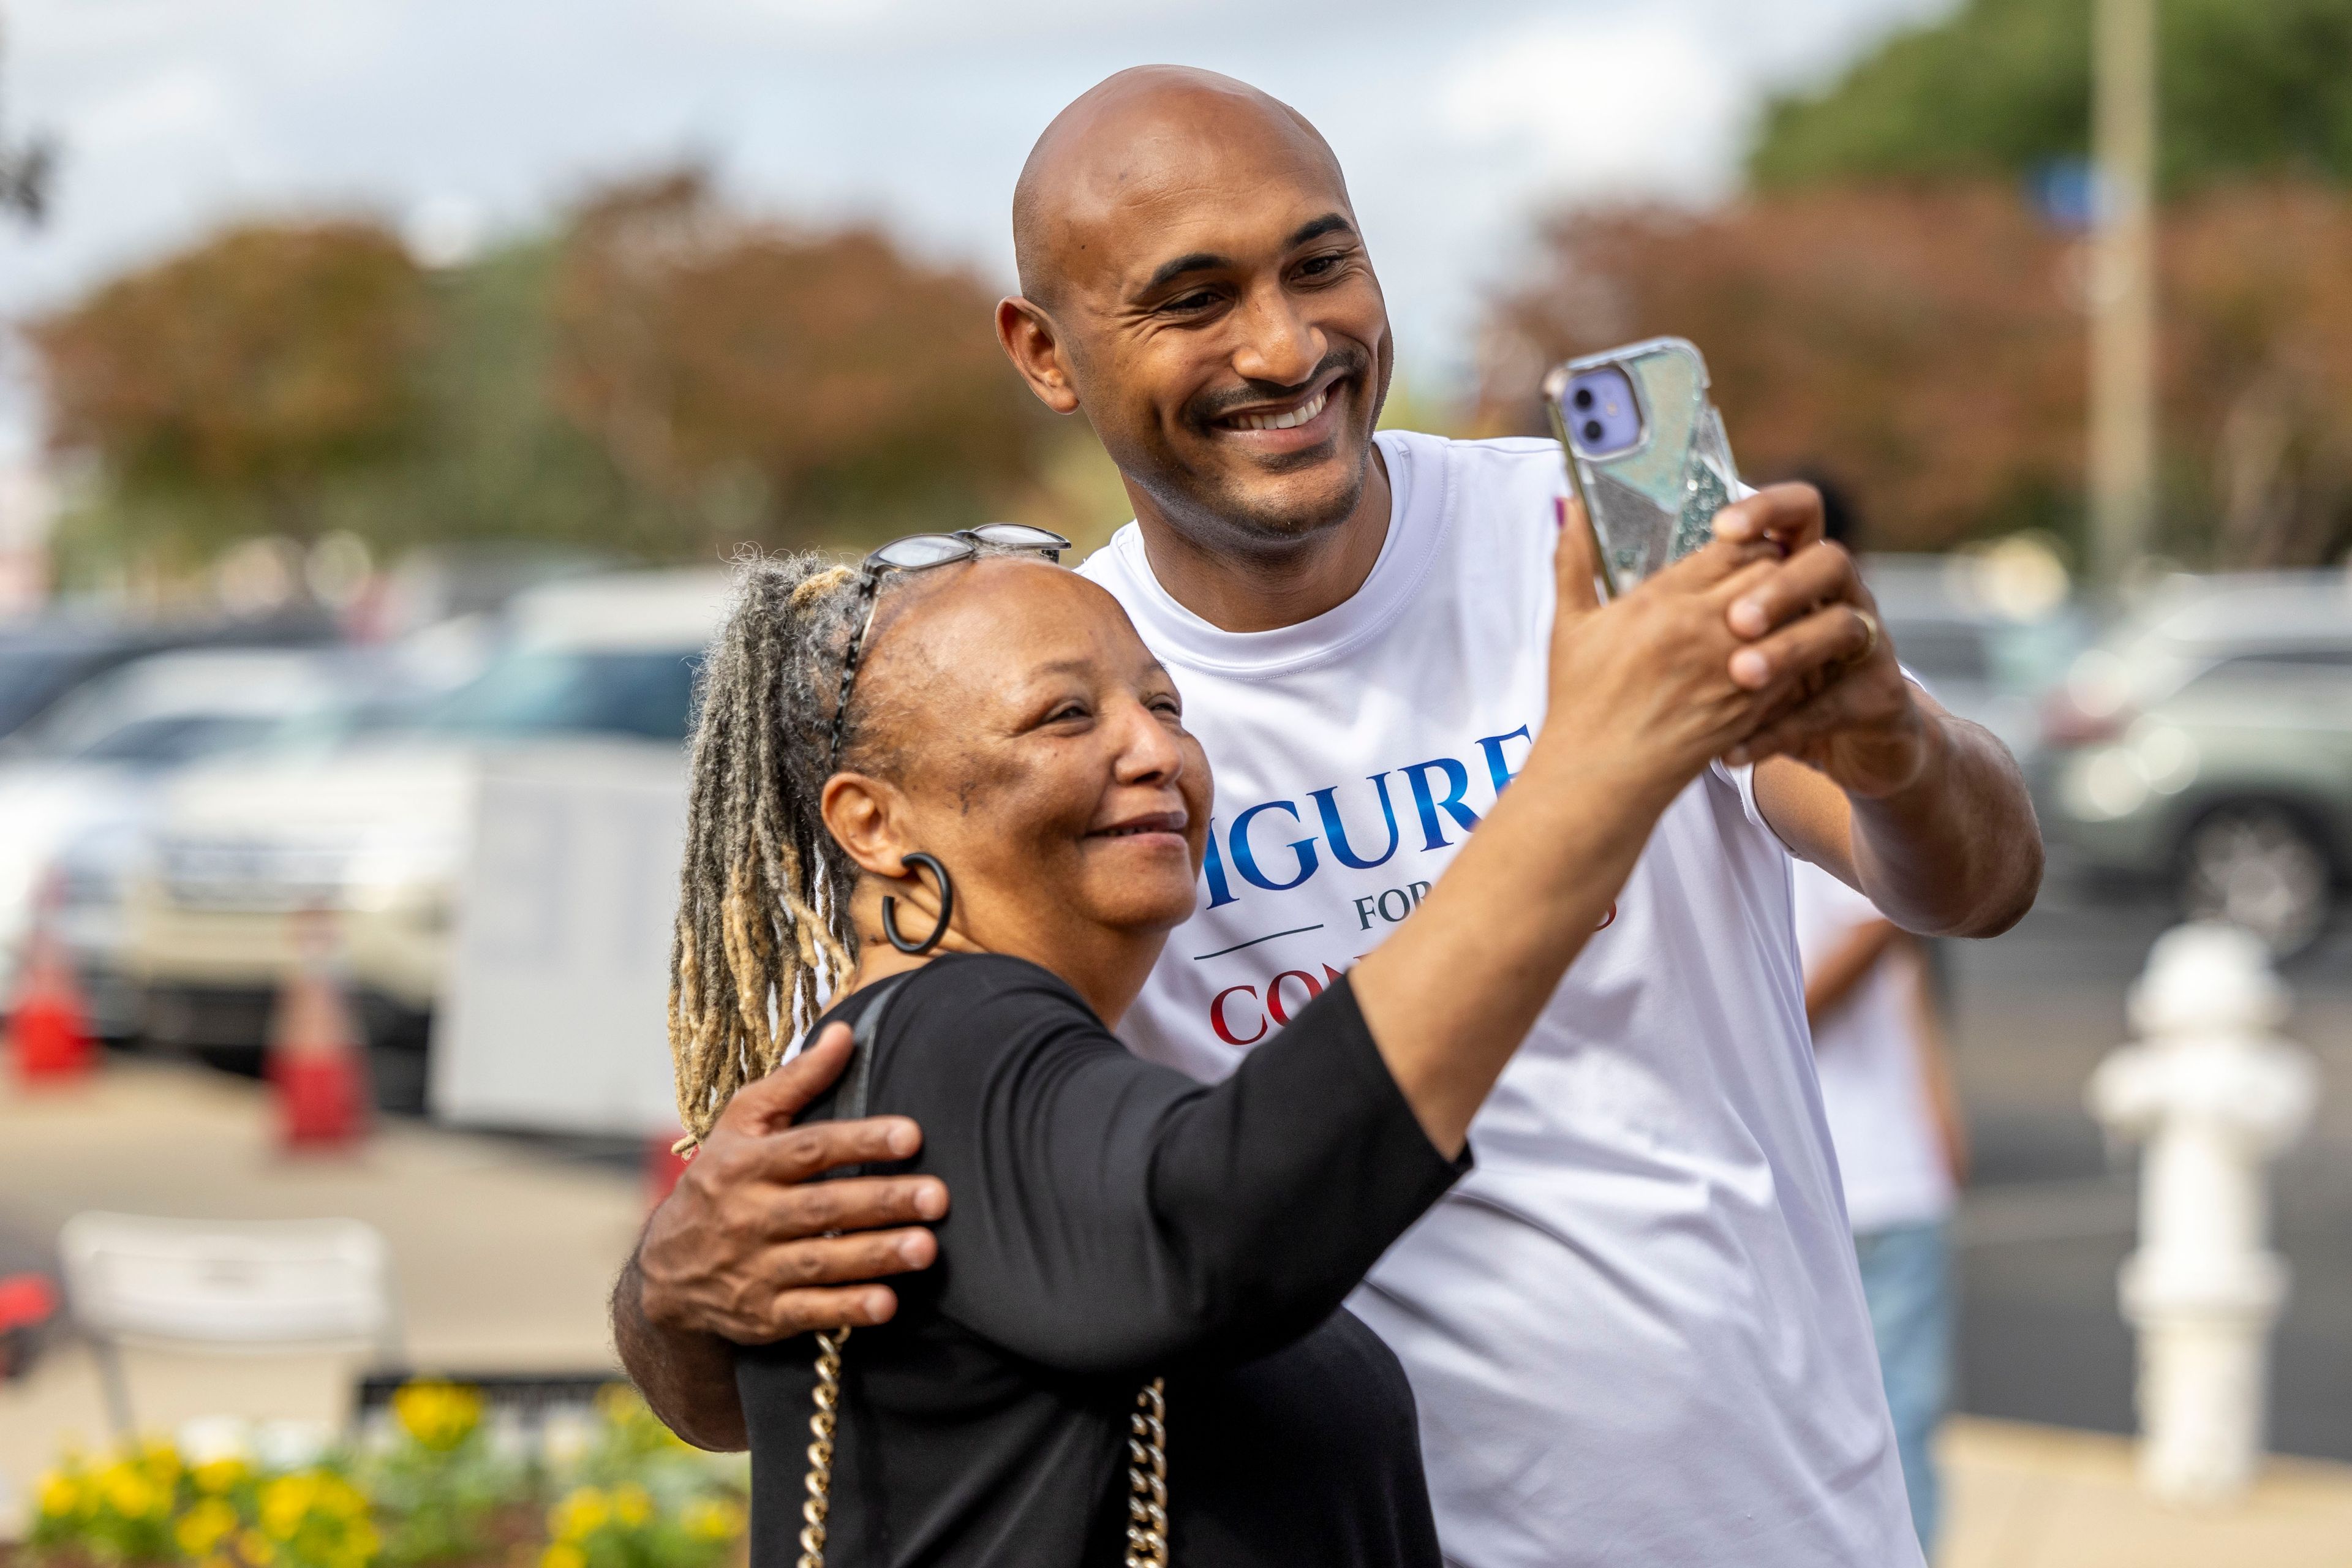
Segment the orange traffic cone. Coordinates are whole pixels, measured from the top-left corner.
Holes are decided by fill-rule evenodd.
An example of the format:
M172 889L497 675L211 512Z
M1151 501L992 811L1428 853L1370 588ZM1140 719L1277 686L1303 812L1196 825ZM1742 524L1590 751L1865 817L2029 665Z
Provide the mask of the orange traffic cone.
M649 1136L644 1145L643 1173L647 1211L659 1205L670 1194L685 1172L688 1156L676 1152L675 1146L684 1135L682 1128L670 1132Z
M364 1045L346 997L338 963L339 935L331 912L315 908L296 916L296 963L280 992L272 1021L267 1072L276 1092L282 1142L289 1150L318 1151L352 1147L363 1139L373 1104Z
M6 1029L11 1055L18 1080L27 1084L58 1084L84 1079L96 1064L95 1047L76 972L53 930L53 916L60 893L54 879L41 896L29 935Z
M23 1273L0 1277L0 1382L22 1378L32 1363L40 1336L56 1317L60 1300L54 1283L41 1274Z

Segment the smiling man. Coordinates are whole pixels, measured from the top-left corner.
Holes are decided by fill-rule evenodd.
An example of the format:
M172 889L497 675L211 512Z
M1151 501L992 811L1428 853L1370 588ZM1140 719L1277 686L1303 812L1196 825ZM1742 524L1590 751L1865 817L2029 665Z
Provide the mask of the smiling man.
M1349 1305L1394 1348L1415 1388L1437 1525L1449 1560L1465 1564L1896 1564L1919 1561L1814 1078L1790 916L1790 852L1821 865L1914 930L1989 935L2023 913L2040 878L2039 837L2013 763L1984 731L1944 714L1903 679L1843 552L1819 542L1819 498L1782 486L1730 509L1723 531L1779 539L1795 553L1767 591L1732 605L1733 679L1759 689L1803 647L1843 638L1846 671L1683 793L1472 1130L1478 1165L1384 1258ZM1139 1053L1216 1079L1402 921L1508 783L1541 723L1565 472L1549 441L1457 442L1374 428L1392 363L1385 306L1336 160L1300 116L1244 85L1196 71L1150 67L1112 77L1057 117L1028 160L1014 201L1023 294L999 306L998 331L1021 375L1050 408L1086 415L1123 473L1137 519L1083 569L1115 594L1181 686L1219 785L1198 913L1177 934L1120 1032ZM884 1287L813 1297L782 1289L922 1265L917 1234L812 1243L811 1231L935 1215L948 1195L917 1184L821 1200L792 1179L828 1161L910 1151L911 1127L777 1131L814 1070L780 1082L656 1215L615 1305L623 1349L665 1415L708 1441L739 1431L722 1343L888 1312Z

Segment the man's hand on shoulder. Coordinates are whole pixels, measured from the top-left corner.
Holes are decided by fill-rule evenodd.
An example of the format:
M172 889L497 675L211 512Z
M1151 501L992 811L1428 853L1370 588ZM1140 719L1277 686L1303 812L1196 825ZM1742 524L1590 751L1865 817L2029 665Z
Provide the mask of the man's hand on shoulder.
M896 1310L896 1295L878 1278L927 1267L936 1257L936 1240L923 1224L947 1213L945 1184L929 1175L816 1180L842 1165L901 1162L919 1151L920 1131L903 1116L795 1126L792 1121L838 1074L849 1057L849 1029L835 1025L804 1053L737 1093L667 1198L650 1217L638 1251L646 1317L660 1327L708 1333L740 1343L767 1342L845 1323L860 1327L886 1321Z
M931 1264L937 1240L922 1224L945 1215L949 1198L944 1184L929 1175L815 1180L839 1166L903 1161L920 1149L920 1129L903 1116L795 1126L793 1120L840 1073L850 1054L850 1030L835 1025L793 1061L737 1093L667 1198L656 1207L616 1285L611 1307L615 1343L626 1370L658 1415L686 1440L710 1449L740 1449L749 1441L733 1374L733 1345L775 1342L811 1331L882 1323L897 1311L896 1293L879 1279Z

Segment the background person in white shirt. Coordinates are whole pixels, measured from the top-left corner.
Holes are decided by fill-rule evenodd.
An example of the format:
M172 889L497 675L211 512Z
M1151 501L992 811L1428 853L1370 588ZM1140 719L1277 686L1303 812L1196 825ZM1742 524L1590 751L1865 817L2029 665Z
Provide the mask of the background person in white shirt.
M1394 1348L1414 1385L1441 1542L1461 1563L1897 1564L1919 1560L1813 1075L1790 911L1789 849L1832 870L1916 929L1977 935L2006 928L2029 906L2040 875L2039 838L2015 764L1987 733L1945 714L1904 681L1844 553L1821 542L1818 496L1780 486L1727 510L1719 531L1783 542L1789 566L1728 610L1734 679L1759 688L1801 649L1843 648L1846 669L1667 806L1625 887L1472 1130L1479 1167L1390 1253L1349 1305ZM1220 784L1200 911L1176 934L1121 1032L1137 1051L1213 1078L1403 918L1511 776L1539 724L1565 473L1550 442L1372 436L1393 353L1383 303L1336 160L1297 113L1237 82L1171 67L1117 75L1063 111L1033 151L1013 205L1024 293L999 307L999 334L1033 392L1059 413L1084 412L1121 470L1139 519L1088 563L1178 681ZM710 1144L654 1219L615 1296L615 1335L654 1405L689 1435L730 1431L725 1342L887 1314L886 1287L807 1295L879 1243L803 1244L857 1198L803 1199L792 1184L838 1149L752 1126ZM916 1129L883 1125L850 1158L911 1148ZM893 1234L886 1268L922 1265L920 1240ZM793 1076L768 1101L779 1124L806 1087ZM950 1195L909 1187L908 1211Z
M1952 1078L1927 945L1888 921L1864 896L1815 867L1801 862L1794 868L1794 911L1819 1079L1915 1521L1924 1548L1932 1555L1942 1512L1932 1442L1949 1405L1956 1302L1949 1222L1969 1163L1968 1133ZM1823 484L1824 536L1850 550L1858 548L1854 510L1837 488Z
M1831 1132L1915 1522L1924 1548L1932 1552L1940 1521L1940 1485L1930 1446L1948 1405L1955 1303L1948 1226L1969 1154L1922 944L1885 918L1860 894L1812 865L1795 866L1794 908L1822 1102Z

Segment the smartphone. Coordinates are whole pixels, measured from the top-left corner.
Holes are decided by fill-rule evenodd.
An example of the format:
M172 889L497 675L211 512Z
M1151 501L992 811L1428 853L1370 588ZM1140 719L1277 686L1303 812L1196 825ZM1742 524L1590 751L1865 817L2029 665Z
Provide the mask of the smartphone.
M1713 518L1741 489L1719 413L1708 399L1709 378L1701 353L1686 340L1666 336L1573 359L1551 370L1543 383L1543 398L1593 534L1607 589L1617 595L1709 541Z

